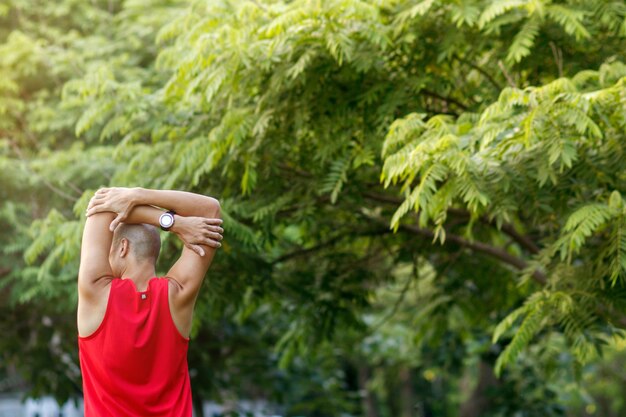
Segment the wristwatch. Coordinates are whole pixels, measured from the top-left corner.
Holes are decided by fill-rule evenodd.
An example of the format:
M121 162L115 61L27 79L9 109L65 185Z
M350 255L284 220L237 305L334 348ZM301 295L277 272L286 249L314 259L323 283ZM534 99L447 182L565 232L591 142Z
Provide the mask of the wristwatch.
M169 231L174 224L175 219L174 216L176 214L174 210L169 210L165 212L159 217L159 222L161 229L165 231Z

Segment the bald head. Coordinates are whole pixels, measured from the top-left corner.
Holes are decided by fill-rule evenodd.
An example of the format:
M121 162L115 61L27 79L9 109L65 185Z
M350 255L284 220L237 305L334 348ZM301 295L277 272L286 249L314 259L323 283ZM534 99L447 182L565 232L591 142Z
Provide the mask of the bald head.
M156 227L146 224L131 224L121 223L114 231L112 243L112 248L118 248L121 241L125 238L129 241L129 252L139 261L150 261L156 263L160 250L161 244L159 231Z

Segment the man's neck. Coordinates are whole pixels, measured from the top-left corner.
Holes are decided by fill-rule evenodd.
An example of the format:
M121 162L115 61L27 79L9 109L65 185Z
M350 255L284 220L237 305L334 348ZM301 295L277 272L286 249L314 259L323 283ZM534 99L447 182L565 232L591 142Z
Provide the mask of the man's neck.
M134 282L136 287L138 291L145 291L147 288L149 279L156 276L155 266L151 263L133 263L129 265L123 270L121 274L121 278L126 278L130 279Z

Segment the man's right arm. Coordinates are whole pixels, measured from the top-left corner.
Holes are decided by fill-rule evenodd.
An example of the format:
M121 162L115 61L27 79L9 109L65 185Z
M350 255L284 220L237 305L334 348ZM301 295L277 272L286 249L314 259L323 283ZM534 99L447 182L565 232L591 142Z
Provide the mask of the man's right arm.
M109 255L113 234L110 230L109 226L114 217L114 213L102 212L89 217L85 220L81 244L80 261L77 286L78 291L77 324L79 335L84 336L93 332L97 327L97 318L104 316L108 299L107 290L114 277L109 261Z
M219 201L215 198L185 191L167 190L156 190L140 188L133 189L135 205L151 205L175 211L178 215L188 217L221 218ZM175 278L183 288L184 298L187 302L196 296L217 249L218 248L206 245L199 245L203 250L206 256L200 256L185 245L179 259L168 272L168 276Z
M113 213L99 213L86 219L81 244L80 263L78 277L78 284L79 296L89 302L97 302L100 296L101 291L113 277L113 275L109 261L109 253L113 234L111 232L108 227L114 217Z
M179 317L185 317L182 331L183 335L188 335L191 330L191 320L196 300L207 272L217 251L217 247L201 245L205 254L201 256L188 247L184 246L180 257L168 272L167 276L174 279L179 286L175 300L175 308ZM152 205L172 210L183 216L195 216L209 218L221 218L219 201L214 198L182 191L138 189L136 193L136 203L144 205Z

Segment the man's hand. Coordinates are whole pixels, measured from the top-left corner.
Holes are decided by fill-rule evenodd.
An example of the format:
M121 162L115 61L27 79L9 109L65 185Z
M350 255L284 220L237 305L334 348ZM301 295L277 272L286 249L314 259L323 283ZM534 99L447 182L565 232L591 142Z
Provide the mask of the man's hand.
M191 216L186 217L175 215L175 220L174 224L170 230L180 238L186 247L192 250L200 256L204 256L206 251L199 245L205 245L217 248L221 246L220 242L224 237L220 234L224 232L220 226L223 221L219 218L208 218Z
M97 191L90 201L86 213L87 217L100 212L112 212L117 213L117 217L110 223L110 230L114 231L120 223L127 219L130 212L137 204L136 193L134 189L130 188L116 187L110 188L102 188Z

